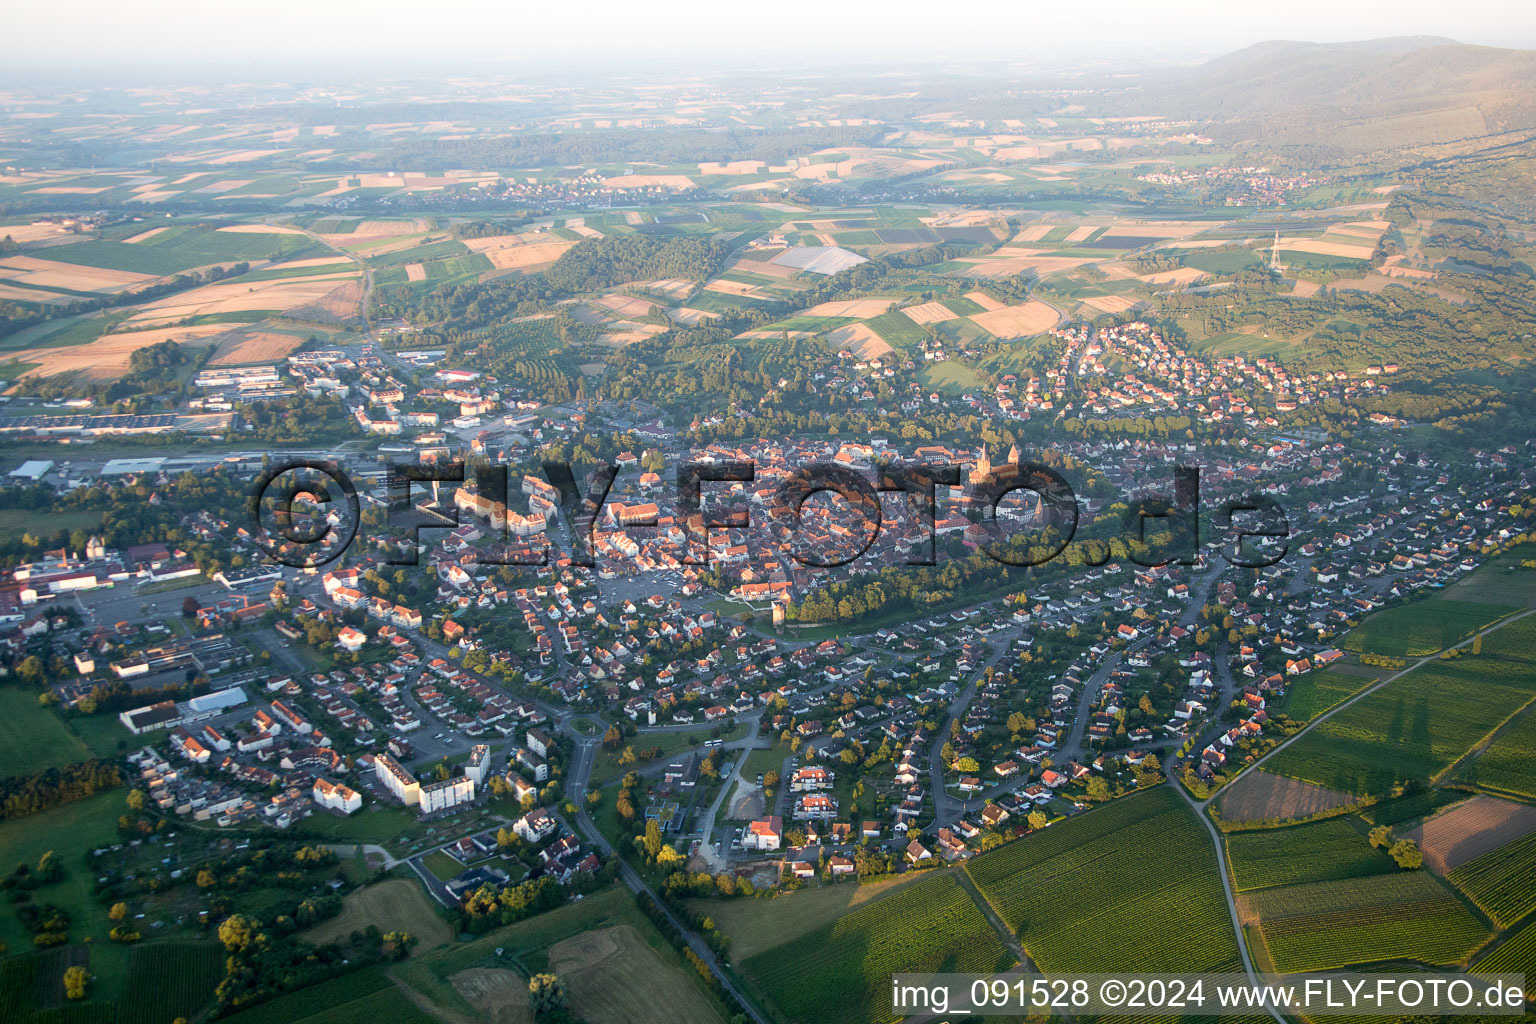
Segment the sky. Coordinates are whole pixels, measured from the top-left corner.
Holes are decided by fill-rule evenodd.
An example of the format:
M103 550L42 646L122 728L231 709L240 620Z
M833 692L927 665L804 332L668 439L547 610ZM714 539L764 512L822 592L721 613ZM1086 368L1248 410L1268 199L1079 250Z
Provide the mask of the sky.
M1292 0L1271 4L1225 0L1098 0L1091 4L979 0L947 5L928 0L762 0L751 3L689 0L538 0L459 0L443 3L402 0L255 0L249 3L188 4L182 0L74 0L67 4L12 2L0 9L0 33L10 40L7 61L34 68L161 71L187 66L229 71L370 70L396 77L492 67L526 69L640 64L680 71L757 66L826 65L851 59L865 64L990 57L1056 66L1063 60L1099 55L1203 59L1266 39L1300 39L1326 42L1400 35L1445 35L1467 43L1536 48L1536 5L1527 0Z

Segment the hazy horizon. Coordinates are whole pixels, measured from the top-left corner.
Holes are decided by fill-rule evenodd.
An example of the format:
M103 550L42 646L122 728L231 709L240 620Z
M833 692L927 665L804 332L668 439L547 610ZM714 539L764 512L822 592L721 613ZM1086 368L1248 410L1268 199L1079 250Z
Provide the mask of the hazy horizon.
M10 80L78 75L94 80L140 76L161 80L187 74L216 75L221 81L279 75L363 74L392 79L460 74L544 74L563 71L670 71L681 75L764 68L801 69L827 73L904 65L1001 61L1052 71L1102 58L1143 65L1162 61L1188 63L1275 39L1336 43L1395 36L1445 36L1464 43L1519 48L1536 47L1536 9L1510 0L1495 0L1452 8L1422 0L1388 3L1376 0L1344 7L1321 0L1298 0L1279 11L1237 9L1208 0L1184 0L1155 7L1113 0L1084 17L1077 9L1038 9L986 0L948 17L909 0L829 5L790 0L757 11L687 0L666 0L643 7L606 0L583 6L574 25L562 7L524 9L472 0L424 17L419 5L383 0L360 6L321 7L292 0L269 0L255 16L250 10L175 8L173 16L146 18L142 7L86 0L67 9L31 4L11 10L3 19L11 39L44 42L12 56L4 76Z

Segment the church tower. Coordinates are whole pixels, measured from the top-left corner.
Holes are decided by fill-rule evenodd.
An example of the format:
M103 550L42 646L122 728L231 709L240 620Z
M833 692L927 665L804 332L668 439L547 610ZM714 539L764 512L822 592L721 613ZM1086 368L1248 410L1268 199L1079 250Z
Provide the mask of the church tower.
M970 475L970 482L975 485L982 482L992 473L992 466L987 448L984 444L980 449L976 464Z

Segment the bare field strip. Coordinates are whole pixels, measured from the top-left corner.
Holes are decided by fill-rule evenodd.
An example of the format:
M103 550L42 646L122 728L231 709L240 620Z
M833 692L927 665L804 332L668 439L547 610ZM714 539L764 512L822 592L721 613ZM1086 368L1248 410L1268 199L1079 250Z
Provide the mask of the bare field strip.
M40 364L25 376L40 377L69 372L80 372L89 380L112 380L127 372L131 352L169 340L187 346L209 345L211 337L228 332L229 324L206 324L202 325L108 334L88 344L50 348L25 349L7 354L19 362Z
M764 298L764 294L758 285L726 279L716 278L704 284L704 290L724 295L739 297Z
M38 223L0 226L0 239L9 237L18 244L23 244L68 234L68 230L60 224L40 222Z
M875 317L884 314L895 303L891 299L855 299L849 300L825 302L804 311L799 315L825 317L853 317L864 319Z
M1041 240L1054 229L1056 225L1045 223L1030 225L1021 229L1010 241L1015 243L1020 242L1033 242Z
M14 287L0 282L0 299L22 302L29 302L49 304L54 303L66 303L75 301L77 297L64 294L34 289Z
M139 284L155 280L157 275L84 266L20 255L0 257L0 279L7 279L44 288L53 287L69 290L113 292L125 290Z
M420 263L413 263L405 266L406 277L408 282L420 282L426 280L426 271L424 265Z
M763 261L759 261L742 258L734 262L729 269L783 279L793 278L797 271L796 268L783 266Z
M982 306L986 312L994 311L1006 308L1006 304L1000 302L992 298L983 292L977 291L965 293L964 297Z
M1104 296L1095 296L1084 299L1083 304L1109 314L1120 314L1135 306L1135 300L1123 296L1113 295Z
M1109 233L1113 235L1155 239L1183 238L1225 226L1221 222L1203 221L1171 221L1115 222L1110 225Z
M1016 276L1027 271L1033 271L1043 277L1095 262L1092 258L1066 257L1055 257L1031 255L999 258L960 258L956 262L972 264L971 268L963 272L965 276L981 278L1003 278Z
M1372 246L1309 238L1293 238L1289 239L1282 237L1279 244L1281 250L1359 259L1369 259L1373 251Z
M1479 795L1441 811L1405 835L1418 843L1423 852L1426 866L1443 875L1465 863L1536 830L1536 807L1484 795Z
M491 238L464 240L472 250L484 254L496 269L511 269L520 270L553 263L566 251L578 243L571 240L553 239L537 242L527 242L515 241L517 236L496 236Z
M209 362L208 366L229 366L256 363L276 362L283 359L302 344L303 339L295 336L263 331L253 331L236 334L221 341Z
M216 230L220 232L235 234L271 234L304 236L306 232L290 226L253 223L223 226Z
M1255 769L1246 773L1227 789L1220 802L1221 815L1224 820L1239 822L1298 819L1350 803L1355 798L1348 794Z
M154 237L168 230L169 226L161 226L148 229L123 239L124 244L137 244Z
M610 294L597 299L594 304L609 310L622 317L630 318L643 316L648 314L657 306L652 301L638 297L620 294Z
M1030 336L1042 333L1056 324L1058 315L1055 309L1043 302L1033 300L1022 305L1006 307L972 315L971 321L996 336L1005 339Z
M1140 280L1152 285L1176 285L1180 286L1192 284L1208 276L1204 271L1191 267L1185 267L1176 270L1153 273L1139 276Z
M359 313L363 289L362 280L354 279L337 286L312 303L287 309L286 314L293 319L326 321L331 319L345 320Z
M865 324L859 323L837 328L826 335L828 341L839 349L847 348L859 358L864 360L883 357L890 354L893 350L889 344Z
M900 311L916 324L937 323L959 318L959 314L954 312L939 302L935 301L904 308Z
M672 298L681 298L689 294L694 286L694 281L685 279L664 279L645 283L641 286Z
M316 302L337 289L339 285L357 280L356 271L262 281L251 283L227 282L204 286L150 302L128 321L134 325L183 320L191 317L257 310L286 310Z

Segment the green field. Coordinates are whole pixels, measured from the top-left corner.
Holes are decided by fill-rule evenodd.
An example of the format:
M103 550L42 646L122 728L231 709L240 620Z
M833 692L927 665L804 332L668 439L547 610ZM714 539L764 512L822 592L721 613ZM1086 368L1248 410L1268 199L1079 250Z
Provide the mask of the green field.
M1493 973L1508 972L1525 974L1527 999L1536 991L1536 925L1529 925L1507 939L1478 961L1475 966L1478 971Z
M742 961L741 968L768 996L789 1022L897 1020L890 1004L890 975L895 971L926 972L990 972L1011 967L1015 962L988 921L953 875L941 874L900 889L807 934Z
M1451 871L1447 878L1469 896L1501 929L1516 922L1536 908L1536 833L1531 833L1463 864Z
M1244 892L1276 886L1359 877L1398 871L1395 862L1382 851L1370 847L1365 831L1354 826L1347 817L1279 829L1264 829L1232 835L1226 838L1226 850L1236 889Z
M1482 657L1516 660L1528 662L1536 661L1536 616L1531 616L1505 625L1482 639Z
M934 390L955 394L983 387L983 381L972 368L956 360L946 360L939 362L923 363L918 370L918 376L926 386Z
M921 344L928 336L924 329L900 311L892 311L865 321L867 326L893 347L898 349L911 348Z
M1218 276L1229 276L1262 262L1260 255L1249 248L1239 250L1214 252L1208 251L1194 251L1182 257L1181 261L1184 266L1199 269Z
M125 790L119 788L28 816L0 823L0 863L7 872L20 862L35 865L43 853L52 850L62 862L65 876L59 881L36 890L35 900L57 904L71 914L70 940L79 942L89 935L96 943L106 944L111 926L106 909L94 900L94 881L86 864L86 856L95 849L118 841L117 820L124 811ZM13 950L32 948L31 938L7 904L0 912L0 938Z
M61 530L68 532L78 529L92 531L101 528L102 513L86 510L65 510L48 512L45 518L26 509L0 509L0 536L18 536L24 532L30 532L45 539L51 538Z
M0 343L0 352L39 347L46 348L69 347L87 344L96 340L122 319L122 314L114 316L88 315L50 320L8 335Z
M1217 864L1208 834L1193 812L1169 786L1162 786L1067 820L968 862L965 869L1002 919L1018 933L1030 957L1045 971L1215 971L1237 969L1239 956Z
M1468 752L1502 722L1536 696L1536 667L1521 663L1496 660L1483 656L1427 663L1323 721L1264 765L1269 771L1355 794L1385 794L1394 784L1432 779Z
M1447 596L1448 590L1422 601L1377 612L1367 618L1344 638L1343 647L1350 651L1380 654L1396 657L1420 657L1435 653L1458 642L1520 609L1518 605L1460 600Z
M330 250L304 235L271 233L222 232L206 226L182 225L137 243L101 240L49 247L45 258L62 262L109 269L159 275L168 275L215 263L300 258L322 254Z
M549 950L562 942L607 929L628 930L642 948L628 948L612 963L596 963L574 972L564 965L560 973L574 1007L610 1000L611 1014L588 1019L666 1021L669 1008L678 1008L681 1019L697 1020L701 1024L721 1024L723 1019L712 991L639 910L629 892L616 885L582 900L490 932L470 942L451 944L415 957L395 967L395 977L455 1019L521 1021L521 1015L503 1017L483 1015L452 983L453 976L466 969L485 968L515 971L521 978L550 969ZM623 1006L626 992L635 1002Z
M447 853L440 849L426 855L423 859L423 866L438 880L446 882L452 880L465 869L461 863Z
M434 1019L418 1009L398 991L387 975L385 966L379 965L356 971L289 993L221 1019L236 1024L375 1024L379 1021L388 1021L392 1024L432 1024Z
M133 949L124 990L117 1007L117 1024L159 1024L177 1017L193 1018L213 997L215 988L225 974L225 957L222 949L215 943L176 942L141 945Z
M1536 798L1536 715L1529 710L1500 732L1493 743L1459 773L1458 779L1495 791Z
M813 887L779 895L771 899L732 900L696 899L688 902L694 910L711 916L720 930L731 938L733 958L742 961L769 949L781 946L806 933L821 928L883 896L923 878L920 873L910 873L891 879L869 883Z
M1401 871L1371 878L1321 882L1265 889L1247 897L1276 969L1282 972L1318 971L1389 960L1412 960L1435 965L1460 964L1489 937L1486 928L1438 881L1426 871Z
M368 262L376 268L399 267L415 263L422 263L432 260L461 256L470 253L469 247L456 240L444 240L367 258Z
M303 940L317 945L344 941L354 930L363 931L371 924L383 932L404 929L417 938L419 943L414 952L418 954L450 940L452 933L447 923L415 877L389 879L347 894L340 914L313 927L300 935Z
M12 686L0 688L0 777L39 771L88 759L92 753L79 738L72 733L55 711L39 704L37 693Z
M1299 677L1289 684L1284 707L1287 714L1296 721L1307 722L1352 696L1380 679L1385 674L1377 670L1365 669L1366 675L1333 667L1312 671Z
M1372 825L1395 825L1418 818L1426 817L1443 807L1467 798L1470 794L1466 791L1436 787L1432 789L1377 803L1360 812L1360 816Z
M970 316L978 313L985 312L985 307L971 299L963 296L958 296L954 298L942 300L942 305L961 316Z

